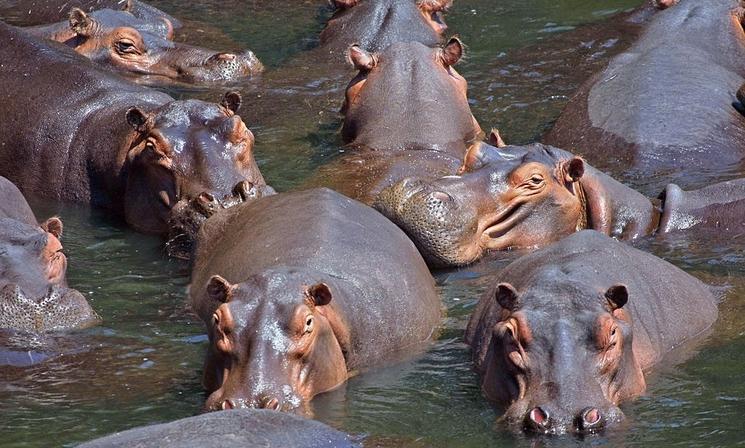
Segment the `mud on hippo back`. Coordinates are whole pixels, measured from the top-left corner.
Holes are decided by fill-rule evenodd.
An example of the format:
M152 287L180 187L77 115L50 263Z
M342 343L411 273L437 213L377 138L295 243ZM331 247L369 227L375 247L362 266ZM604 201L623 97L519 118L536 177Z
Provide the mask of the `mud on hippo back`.
M736 101L735 94L745 80L745 33L742 26L744 10L739 0L681 0L678 4L655 15L638 41L627 51L613 58L606 69L597 74L585 83L570 101L553 128L543 139L545 143L574 150L594 165L626 181L635 182L641 180L655 190L662 189L667 182L676 182L685 188L698 187L743 173L744 168L745 119L731 104Z
M7 87L2 96L5 106L0 114L0 174L9 177L25 194L104 207L120 215L135 229L146 232L165 234L173 207L180 201L190 201L204 192L218 198L233 195L235 185L246 182L257 187L266 186L253 157L254 137L237 113L241 103L240 94L228 92L220 104L191 100L177 101L168 95L133 84L99 70L88 61L65 47L52 42L36 40L15 28L0 24L0 36L11 45L3 45L0 54L18 62L0 73L1 82Z
M49 25L25 28L30 34L64 43L98 64L132 75L133 80L145 83L160 83L169 82L194 83L235 82L262 71L263 67L251 50L240 54L215 51L172 41L173 28L167 19L159 19L166 28L154 26L151 22L139 19L127 11L103 9L89 13L73 7L68 21Z
M404 230L412 239L430 264L436 266L449 266L467 264L481 258L487 251L517 248L540 248L579 230L590 228L620 239L628 240L655 233L684 232L702 237L713 232L737 235L743 230L745 211L745 179L716 184L701 190L686 192L673 184L668 185L659 198L650 199L597 170L572 153L546 145L507 146L502 143L500 147L478 142L470 148L458 175L429 180L418 178L408 178L384 190L375 201L375 207ZM493 133L492 143L501 144Z
M210 393L205 407L210 410L249 407L307 411L308 401L315 395L335 388L356 372L411 357L425 348L439 326L441 303L434 289L434 282L417 250L401 231L374 210L328 189L315 189L276 195L233 207L212 217L201 229L190 288L191 306L206 324L210 343L205 363L203 384ZM301 216L302 225L286 218L290 216Z
M452 0L334 0L333 4L337 7L337 12L328 22L320 37L321 50L340 56L345 55L349 46L355 44L368 51L380 51L397 42L419 42L431 48L439 44L443 33L447 28L441 15L451 6Z
M643 393L646 385L644 372L660 362L667 353L687 342L688 350L717 319L717 302L706 285L669 263L591 230L572 235L553 245L520 258L505 268L494 281L495 286L482 297L468 325L465 341L471 346L476 369L480 373L482 392L505 411L505 420L513 429L541 433L594 432L624 419L619 405Z
M7 179L0 177L0 331L18 331L36 333L84 328L98 324L100 319L90 306L84 296L74 289L68 288L66 280L67 261L60 241L63 225L59 218L50 218L40 225L20 191Z

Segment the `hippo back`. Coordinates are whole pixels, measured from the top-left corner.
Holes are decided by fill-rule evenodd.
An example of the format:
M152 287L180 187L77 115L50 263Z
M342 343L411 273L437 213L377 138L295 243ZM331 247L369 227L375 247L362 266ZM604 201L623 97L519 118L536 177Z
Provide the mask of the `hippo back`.
M602 300L602 292L614 285L623 284L629 289L629 300L624 309L630 311L633 330L633 350L643 370L654 364L667 352L706 331L716 319L718 313L716 300L707 286L682 270L655 256L614 240L596 231L586 230L574 234L553 245L520 258L505 268L492 283L509 282L520 292L539 292L530 297L539 297L546 302L540 306L557 311L572 306L568 297L578 297L571 291L597 292L597 300ZM479 304L470 321L466 337L476 353L487 348L481 346L490 339L489 333L500 314L500 307L491 299L494 293L493 288ZM562 296L562 291L570 294Z
M439 324L441 304L434 288L434 281L417 249L401 230L373 209L328 189L316 189L306 191L280 194L236 206L209 219L201 229L198 240L190 293L194 310L206 321L219 303L210 303L204 292L210 276L218 274L233 283L242 282L251 275L274 269L288 267L319 274L328 282L345 289L344 294L333 302L341 309L358 340L353 343L356 359L363 360L378 358L384 352L423 342L430 338ZM382 321L389 332L380 332Z
M0 219L5 218L16 220L32 226L38 226L36 219L31 209L23 195L14 184L4 177L0 176Z

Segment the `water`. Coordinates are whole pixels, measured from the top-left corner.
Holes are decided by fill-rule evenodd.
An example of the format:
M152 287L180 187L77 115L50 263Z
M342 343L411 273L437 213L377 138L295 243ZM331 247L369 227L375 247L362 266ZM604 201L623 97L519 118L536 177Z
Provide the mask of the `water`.
M467 319L494 272L516 254L507 254L465 269L435 274L447 309L443 332L430 351L417 360L355 377L340 389L313 400L317 418L343 430L367 435L369 446L447 447L616 445L621 446L733 446L745 444L738 422L745 413L745 318L745 258L743 237L722 241L690 241L680 237L638 243L709 282L724 287L720 319L703 349L681 364L672 363L650 376L648 394L623 408L629 418L623 428L584 438L533 438L506 432L492 406L483 399L462 338ZM59 213L65 221L64 243L70 260L69 283L84 293L104 319L104 326L44 342L50 361L32 367L0 369L0 445L9 447L67 445L144 424L164 422L198 413L205 398L199 379L206 338L201 322L186 309L187 272L182 264L165 258L160 240L134 233L101 212L73 206L33 204L40 218ZM267 181L282 191L299 187L321 166L339 153L339 109L344 86L353 73L343 66L331 68L302 56L314 43L329 13L321 0L264 2L158 0L152 3L185 20L184 41L223 48L252 48L270 69L261 79L243 86L244 106L241 114L257 136L257 157ZM550 125L580 81L626 44L629 36L615 30L615 19L587 32L581 25L599 22L638 5L637 0L458 0L447 18L452 34L458 33L469 47L469 57L457 68L469 81L472 110L484 128L497 125L510 143L523 143L537 139ZM225 89L170 91L176 96L218 99Z

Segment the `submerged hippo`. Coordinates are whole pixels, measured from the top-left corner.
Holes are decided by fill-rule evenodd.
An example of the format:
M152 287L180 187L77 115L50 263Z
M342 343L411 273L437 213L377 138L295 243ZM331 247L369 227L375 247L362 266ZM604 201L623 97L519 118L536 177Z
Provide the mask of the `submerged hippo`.
M0 39L6 43L0 50L1 56L11 61L0 74L2 109L0 113L0 174L9 177L25 194L104 207L124 217L128 224L142 232L165 233L171 209L179 200L189 200L204 191L217 197L230 194L234 185L246 181L256 185L265 184L253 157L254 137L237 114L241 101L238 93L228 92L220 104L193 100L177 101L166 94L138 86L96 69L90 62L58 43L36 40L15 28L0 23Z
M288 414L268 410L250 409L242 409L210 413L182 419L167 423L136 428L125 431L78 445L81 448L161 448L165 447L182 448L195 448L209 446L218 446L228 448L256 447L331 448L352 448L361 446L349 436L319 422Z
M186 83L197 83L235 81L248 77L263 70L263 66L251 51L240 54L218 52L171 41L173 28L166 19L161 19L170 31L164 36L154 32L151 22L138 19L129 12L105 9L88 14L77 8L72 8L68 21L50 25L24 28L34 35L64 43L95 62L108 67L146 77L143 81L156 82L165 80Z
M433 47L439 44L443 33L447 28L441 14L450 7L452 0L343 0L333 2L337 7L337 12L328 22L320 37L321 48L328 52L340 55L344 54L351 44L355 44L368 51L380 51L397 42L420 42L426 46Z
M612 59L608 67L586 82L571 100L551 131L544 138L545 143L575 150L596 166L628 179L659 179L660 183L674 181L687 187L704 185L721 178L722 174L733 176L744 172L745 118L732 106L737 91L745 81L745 38L742 24L744 11L739 0L681 0L678 5L655 14L637 43L628 50Z
M677 185L669 184L658 200L652 200L597 170L573 154L547 145L507 146L499 148L480 142L470 148L459 176L448 176L431 181L406 179L383 191L374 203L376 208L407 232L431 265L446 266L467 264L481 258L487 250L541 247L582 229L589 228L617 238L632 239L649 234L671 232L676 230L730 232L735 235L745 230L745 179L716 184L698 191L684 192Z
M280 194L233 207L212 217L200 231L190 290L191 306L206 324L210 342L204 368L204 386L211 393L206 403L207 410L252 407L291 410L303 405L314 396L337 387L357 372L407 357L422 350L439 328L441 303L434 288L434 282L424 262L414 246L399 229L374 210L328 189L315 189L294 193ZM303 216L301 225L287 216Z
M35 333L83 328L95 325L101 320L90 306L84 296L77 291L67 287L66 278L67 260L62 250L61 238L63 226L59 218L53 217L39 225L27 202L19 190L7 179L0 177L0 330L22 331Z
M360 73L349 83L342 111L344 118L342 137L349 150L345 156L322 168L316 183L331 186L354 198L369 204L383 188L405 177L414 174L437 177L455 172L470 142L478 139L482 132L470 110L467 98L467 82L453 67L463 55L463 44L454 37L444 47L433 49L417 42L393 44L381 53L370 53L355 45L350 48L350 59Z
M483 296L469 322L465 339L472 348L476 370L480 373L482 390L486 397L504 407L506 421L514 427L542 433L591 432L618 421L624 417L618 405L643 393L645 389L645 372L661 360L666 353L705 332L717 319L717 302L706 285L667 262L596 232L590 230L577 233L549 247L520 258L508 266L497 276L496 285Z

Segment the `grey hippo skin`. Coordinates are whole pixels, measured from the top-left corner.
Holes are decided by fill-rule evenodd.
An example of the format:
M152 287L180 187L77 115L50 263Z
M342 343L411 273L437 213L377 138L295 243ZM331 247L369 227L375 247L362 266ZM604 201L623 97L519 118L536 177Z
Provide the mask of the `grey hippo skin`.
M659 198L650 199L591 166L572 153L543 144L495 147L482 142L471 146L458 176L448 176L430 181L412 178L406 179L384 190L375 201L375 207L404 230L412 239L430 264L436 266L447 266L467 264L477 260L490 250L542 247L579 230L589 228L617 238L629 240L648 235L682 231L702 237L711 232L739 235L745 230L745 179L714 184L701 190L685 192L675 184L668 185Z
M585 157L592 164L627 180L640 181L656 189L675 181L685 188L700 187L722 179L723 175L732 177L742 173L745 138L745 118L735 109L736 93L745 81L745 35L742 24L744 10L739 0L681 0L678 4L655 15L636 44L611 60L608 67L586 82L570 101L553 128L544 138L544 143L571 150Z
M24 197L16 187L6 179L0 176L0 330L37 333L85 328L99 323L100 319L90 306L84 296L77 291L67 287L66 276L67 260L61 249L62 223L58 218L51 218L39 225Z
M467 82L453 67L463 55L463 44L454 37L443 47L434 49L417 42L397 43L378 53L370 53L354 45L350 50L350 58L360 73L348 84L343 110L344 118L342 137L347 149L345 155L323 167L311 185L329 186L349 196L369 204L383 188L405 177L414 175L436 177L455 173L469 144L481 137L482 131L472 114L467 99Z
M368 51L380 51L397 42L418 42L430 47L436 47L440 42L442 34L447 28L441 14L450 6L451 0L335 0L337 10L320 35L320 45L323 51L340 56L345 55L350 45L355 44Z
M190 200L205 191L219 198L230 194L237 183L265 184L253 157L254 137L236 113L240 105L240 96L233 91L226 94L221 104L192 100L177 101L167 94L141 87L99 70L86 59L58 44L33 38L16 28L0 24L1 56L13 61L0 71L0 82L4 87L0 95L0 174L9 178L27 195L104 207L121 216L136 230L164 234L172 207L180 200Z
M211 413L183 419L168 423L136 428L84 443L77 447L82 448L159 448L163 447L184 448L224 447L289 448L357 448L361 446L352 440L349 436L319 422L280 412L265 410L251 410L246 409Z
M593 432L619 421L624 417L618 405L643 393L646 387L645 374L668 353L682 344L697 342L717 319L717 302L706 285L669 263L594 231L588 230L574 234L551 246L518 259L505 268L494 280L494 286L481 299L467 327L466 340L471 347L475 366L481 377L481 387L485 396L505 409L505 418L511 427L540 433Z
M156 27L161 35L165 36L165 33L181 27L180 21L172 16L152 6L137 0L9 0L0 5L0 18L9 23L21 26L30 26L47 24L67 20L71 9L78 8L87 13L102 9L109 9L129 12L137 18ZM169 27L164 26L167 21Z
M72 8L68 20L54 24L25 28L24 30L35 36L63 43L102 66L132 75L133 80L145 83L210 83L242 80L264 69L252 51L237 54L211 50L170 41L173 35L170 22L164 21L167 29L165 33L147 21L141 20L127 11L105 9L87 13L80 9Z
M337 387L357 372L409 358L425 349L439 328L442 305L434 288L434 281L415 247L398 228L374 210L328 189L316 189L300 192L279 194L230 208L209 218L200 231L190 289L191 307L205 322L210 341L205 363L203 384L210 394L206 404L208 410L248 407L305 411L307 402L314 396Z

